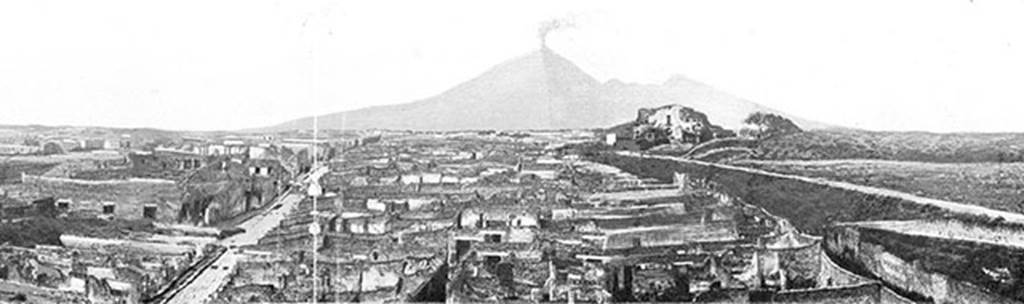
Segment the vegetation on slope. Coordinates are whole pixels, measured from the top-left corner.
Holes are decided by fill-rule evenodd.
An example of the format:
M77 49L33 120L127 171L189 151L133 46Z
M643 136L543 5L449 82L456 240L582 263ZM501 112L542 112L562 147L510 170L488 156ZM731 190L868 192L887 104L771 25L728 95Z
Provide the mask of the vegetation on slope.
M766 138L802 132L803 130L790 120L778 114L762 112L756 112L750 114L743 122L749 126L753 126L757 129L747 129L741 130L741 133L747 134L754 137L761 138Z
M740 137L729 137L727 138L717 138L700 144L694 147L683 156L687 157L710 153L716 150L735 148L745 148L752 149L758 147L759 141L752 139Z
M918 132L877 132L840 130L817 130L783 135L765 139L759 144L757 158L777 160L787 159L808 160L835 159L877 159L931 162L1017 162L1024 161L1024 134L942 134Z
M967 203L1010 212L1024 213L1024 163L966 163L960 164L862 160L844 160L842 161L743 161L733 164L787 174L815 177L901 191L921 196L944 200Z

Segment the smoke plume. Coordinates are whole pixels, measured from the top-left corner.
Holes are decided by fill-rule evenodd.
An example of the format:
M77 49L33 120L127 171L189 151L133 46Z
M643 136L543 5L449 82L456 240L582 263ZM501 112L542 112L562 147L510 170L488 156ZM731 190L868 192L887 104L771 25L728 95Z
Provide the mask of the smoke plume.
M537 34L541 44L541 48L546 48L546 39L547 35L554 31L556 31L560 29L571 28L575 27L575 23L571 20L565 19L553 19L542 22L539 26Z

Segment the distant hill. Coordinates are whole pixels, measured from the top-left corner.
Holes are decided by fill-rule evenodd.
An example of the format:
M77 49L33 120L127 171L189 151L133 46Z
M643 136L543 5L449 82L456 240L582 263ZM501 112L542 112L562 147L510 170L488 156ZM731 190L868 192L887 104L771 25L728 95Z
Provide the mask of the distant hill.
M827 125L791 116L717 90L707 85L679 76L673 78L662 84L630 84L615 80L601 83L567 59L547 48L543 48L520 57L501 63L478 76L435 96L408 103L373 107L324 115L319 118L320 127L328 129L367 129L371 128L420 130L515 129L557 129L602 128L635 119L637 109L675 103L694 108L707 114L713 123L732 129L738 128L745 117L755 111L778 113L790 118L804 129L824 129ZM313 118L307 117L252 131L282 131L311 128Z

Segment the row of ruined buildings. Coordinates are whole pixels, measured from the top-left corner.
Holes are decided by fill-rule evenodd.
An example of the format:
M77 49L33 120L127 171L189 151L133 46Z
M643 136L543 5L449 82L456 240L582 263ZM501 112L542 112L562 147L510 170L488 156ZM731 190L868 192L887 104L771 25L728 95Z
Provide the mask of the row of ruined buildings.
M837 265L822 249L822 239L800 233L785 220L715 190L716 185L680 173L673 182L644 179L538 145L520 142L497 144L478 138L455 138L432 135L429 141L412 136L345 153L345 160L331 163L331 173L323 177L327 193L318 198L316 211L308 198L280 226L246 252L254 253L236 269L232 280L220 293L216 302L262 301L307 302L315 293L320 301L584 302L695 301L816 303L842 301L869 303L907 302L877 281L853 273ZM310 235L307 227L316 222L324 232Z
M67 161L40 175L25 174L15 183L0 185L4 200L0 207L1 226L22 227L43 233L37 240L18 240L13 244L0 245L0 284L18 284L40 290L37 295L30 292L29 297L42 298L46 302L89 303L139 303L162 295L175 279L213 258L220 249L212 244L222 235L217 229L200 227L216 225L267 207L292 186L291 181L301 167L311 162L307 157L310 146L303 150L253 142L247 142L240 148L227 149L221 154L198 153L182 148L195 144L185 143L148 149L134 149L118 152L118 156L104 155L102 160L93 160L92 154L68 155ZM55 227L50 230L35 227Z
M475 201L494 199L514 200L506 190L555 179L562 164L538 159L539 155L525 155L529 151L538 152L539 146L497 141L469 141L448 138L434 139L435 134L417 134L347 151L342 159L329 162L331 170L321 181L327 191L319 200L315 215L311 199L304 200L280 226L245 252L255 252L237 267L231 283L221 292L219 300L226 303L249 300L294 302L310 299L314 285L321 291L317 296L322 301L444 301L448 266L446 247L459 219ZM314 222L324 228L321 234L312 236L306 228ZM313 272L313 254L317 255L317 273Z
M736 302L808 302L845 300L849 297L881 303L902 299L876 282L849 272L836 265L822 252L821 239L799 233L783 220L686 179L685 175L676 183L655 183L627 177L607 175L614 179L610 191L593 193L566 206L537 205L495 206L464 213L449 245L451 269L447 295L457 301L647 302L719 301Z

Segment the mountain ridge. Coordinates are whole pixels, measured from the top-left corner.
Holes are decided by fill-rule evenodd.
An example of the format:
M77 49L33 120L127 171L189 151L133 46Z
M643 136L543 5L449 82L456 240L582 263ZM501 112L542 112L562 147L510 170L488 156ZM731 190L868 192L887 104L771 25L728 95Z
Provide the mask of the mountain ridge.
M765 111L787 116L803 128L816 129L829 127L828 125L792 116L718 90L710 86L677 74L661 84L643 84L627 83L613 79L601 83L572 62L546 47L542 48L502 62L474 77L433 96L405 103L374 106L354 110L331 113L319 116L319 127L327 129L367 129L434 130L441 131L495 129L503 130L604 128L634 119L638 108L675 103L689 106L707 114L714 123L733 129L742 125L742 119L754 111ZM268 127L247 131L282 131L311 128L313 117L304 117Z

